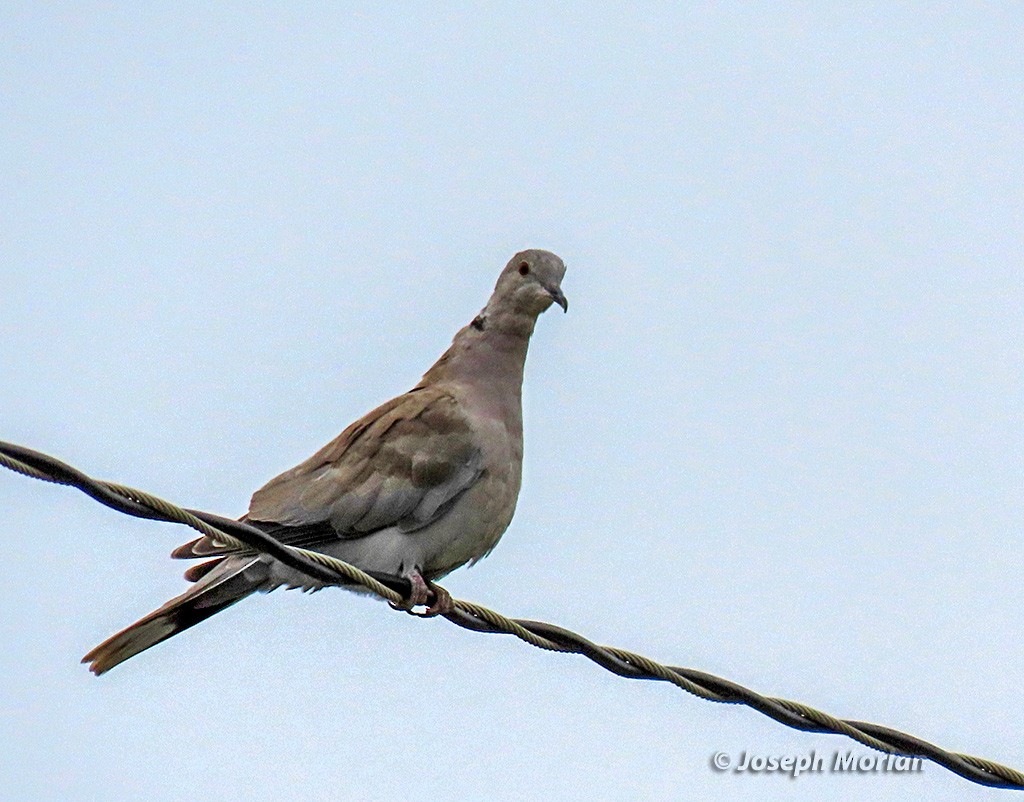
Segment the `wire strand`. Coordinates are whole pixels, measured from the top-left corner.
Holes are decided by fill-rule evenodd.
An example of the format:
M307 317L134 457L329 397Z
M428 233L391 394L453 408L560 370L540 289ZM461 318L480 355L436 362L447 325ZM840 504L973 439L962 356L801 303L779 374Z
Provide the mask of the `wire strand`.
M987 759L949 751L911 735L877 724L836 718L809 706L781 698L766 697L735 682L693 669L665 665L623 649L597 645L577 633L549 623L508 617L471 602L455 599L453 611L443 616L459 627L482 633L509 634L539 649L582 655L605 669L625 678L664 681L706 701L745 705L789 727L807 732L839 734L884 753L927 759L972 782L993 787L1024 790L1024 773ZM407 579L390 575L370 573L319 552L287 546L252 525L206 512L182 508L150 494L123 485L96 480L54 457L17 445L0 441L0 465L27 477L77 488L113 510L135 517L179 523L230 546L263 552L320 582L336 585L358 584L396 605L407 599L412 591Z

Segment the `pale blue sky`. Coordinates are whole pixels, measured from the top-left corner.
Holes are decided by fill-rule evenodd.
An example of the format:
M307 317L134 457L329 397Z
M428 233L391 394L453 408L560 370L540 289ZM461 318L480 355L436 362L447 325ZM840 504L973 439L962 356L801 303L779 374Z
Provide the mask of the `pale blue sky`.
M657 4L517 5L239 4L6 4L0 12L0 437L53 453L90 472L226 515L243 513L253 488L303 458L372 406L409 387L483 304L502 265L521 247L551 248L566 260L570 313L541 318L527 366L525 481L516 520L491 558L447 579L451 592L510 614L558 622L598 640L713 673L844 716L891 725L952 748L1024 767L1021 541L1024 518L1021 382L1024 317L1024 13L1016 4ZM89 648L182 590L181 564L166 557L188 531L118 516L75 492L0 474L0 634L0 792L18 800L357 799L959 799L979 789L929 763L920 777L714 775L711 753L830 754L851 742L790 731L744 708L710 705L658 684L622 681L583 661L401 615L343 591L256 597L96 679L77 662Z

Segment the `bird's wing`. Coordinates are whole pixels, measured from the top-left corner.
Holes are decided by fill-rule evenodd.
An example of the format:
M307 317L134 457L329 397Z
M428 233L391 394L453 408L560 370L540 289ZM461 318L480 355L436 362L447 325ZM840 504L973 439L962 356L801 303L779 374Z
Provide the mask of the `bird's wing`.
M483 459L475 434L455 398L438 387L421 386L386 403L349 426L339 436L306 461L270 481L253 495L247 515L243 518L288 544L312 546L336 538L358 538L392 525L408 533L424 527L441 517L484 472ZM204 536L176 550L173 556L186 558L220 555L232 551Z

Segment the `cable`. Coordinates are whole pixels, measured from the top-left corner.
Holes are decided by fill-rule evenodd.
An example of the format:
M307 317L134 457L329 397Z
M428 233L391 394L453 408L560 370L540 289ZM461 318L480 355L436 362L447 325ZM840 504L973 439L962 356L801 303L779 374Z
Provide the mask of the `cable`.
M789 727L809 732L840 734L885 753L928 759L977 784L1024 791L1024 773L986 759L945 750L909 734L876 724L839 719L801 703L765 696L734 682L693 669L663 665L648 658L617 648L597 645L578 634L549 623L510 618L470 602L454 599L455 610L443 616L458 626L477 632L510 634L540 649L581 655L609 671L625 678L665 681L707 701L745 705ZM396 576L363 572L354 566L321 553L284 545L256 527L209 513L179 507L142 491L94 479L53 457L16 445L0 441L0 466L35 479L75 487L110 508L135 517L184 524L223 543L263 552L323 583L341 585L357 583L393 603L401 603L412 592L408 580Z

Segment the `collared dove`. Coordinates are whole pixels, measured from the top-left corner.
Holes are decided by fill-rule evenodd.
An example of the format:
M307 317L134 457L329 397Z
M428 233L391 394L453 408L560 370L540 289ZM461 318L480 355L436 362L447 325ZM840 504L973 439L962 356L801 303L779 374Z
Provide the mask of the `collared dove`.
M463 565L480 560L492 550L512 520L520 488L523 450L521 392L527 347L539 315L555 303L568 310L560 285L566 269L558 256L544 250L527 250L515 255L502 271L486 307L455 336L451 345L414 388L363 416L306 461L271 480L253 495L248 512L242 519L285 543L323 552L367 570L407 577L413 587L408 608L426 603L433 589L435 601L426 614L449 612L452 598L431 582ZM97 675L258 591L266 592L282 586L318 589L321 584L265 555L229 549L204 536L175 549L173 558L216 558L189 568L185 575L195 586L93 649L83 659Z

